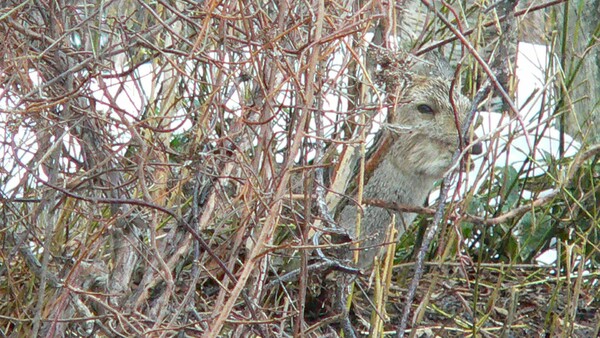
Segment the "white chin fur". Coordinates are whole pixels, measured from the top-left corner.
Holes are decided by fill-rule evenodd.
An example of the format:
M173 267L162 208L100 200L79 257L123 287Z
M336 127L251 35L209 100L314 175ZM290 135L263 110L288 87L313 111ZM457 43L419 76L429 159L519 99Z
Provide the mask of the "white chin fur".
M442 178L443 176L450 167L452 163L452 153L446 150L437 150L433 148L424 148L419 151L414 153L411 157L414 165L415 171L430 177L435 180Z

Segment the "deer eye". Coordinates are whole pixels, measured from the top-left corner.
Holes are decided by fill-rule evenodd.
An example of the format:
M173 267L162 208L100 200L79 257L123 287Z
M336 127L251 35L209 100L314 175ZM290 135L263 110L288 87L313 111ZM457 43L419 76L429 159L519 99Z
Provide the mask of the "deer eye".
M420 113L425 114L432 115L434 114L434 110L428 105L425 104L421 104L417 106L417 109Z

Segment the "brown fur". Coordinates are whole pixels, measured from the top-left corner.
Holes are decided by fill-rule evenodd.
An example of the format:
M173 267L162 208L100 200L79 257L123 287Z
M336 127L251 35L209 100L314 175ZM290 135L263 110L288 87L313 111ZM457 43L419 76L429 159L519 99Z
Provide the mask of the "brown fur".
M363 199L378 199L410 205L421 206L436 181L441 179L446 171L451 167L453 154L459 147L459 130L470 107L470 100L458 93L453 93L454 108L450 99L450 81L442 77L434 77L416 76L406 90L389 121L384 138L367 163L368 181L364 184ZM403 234L408 226L412 223L416 215L412 213L401 213L372 206L364 206L360 239L355 236L357 206L349 204L342 211L339 218L340 225L346 229L354 240L360 240L361 248L359 265L362 269L371 267L374 258L382 252L381 246L385 240L388 227L392 219L391 215L395 213L396 225L399 235ZM419 105L428 105L434 114L419 112Z

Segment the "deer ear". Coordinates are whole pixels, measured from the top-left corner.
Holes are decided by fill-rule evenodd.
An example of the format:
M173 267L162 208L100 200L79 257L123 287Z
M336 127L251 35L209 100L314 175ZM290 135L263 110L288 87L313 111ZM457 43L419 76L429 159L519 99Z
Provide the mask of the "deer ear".
M414 73L420 76L429 77L437 77L446 79L451 80L454 76L454 71L453 67L449 64L448 60L440 53L436 51L432 51L422 56L413 56L414 62L412 69Z

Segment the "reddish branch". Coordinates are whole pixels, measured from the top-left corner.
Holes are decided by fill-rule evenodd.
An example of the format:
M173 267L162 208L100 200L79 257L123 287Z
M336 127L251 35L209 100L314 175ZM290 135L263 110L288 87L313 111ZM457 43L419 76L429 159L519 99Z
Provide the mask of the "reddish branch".
M586 151L576 156L567 173L567 175L563 181L559 183L559 186L543 196L536 199L525 205L513 209L496 217L489 218L468 214L455 214L450 218L456 221L464 221L472 223L490 226L505 223L512 219L520 217L527 213L552 202L570 183L573 179L576 173L586 161L592 157L600 154L600 144L591 147ZM376 199L364 199L365 204L384 208L396 211L417 213L427 215L434 215L436 211L434 208L407 205Z

